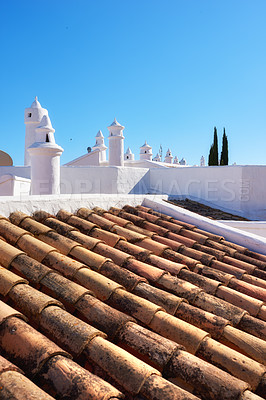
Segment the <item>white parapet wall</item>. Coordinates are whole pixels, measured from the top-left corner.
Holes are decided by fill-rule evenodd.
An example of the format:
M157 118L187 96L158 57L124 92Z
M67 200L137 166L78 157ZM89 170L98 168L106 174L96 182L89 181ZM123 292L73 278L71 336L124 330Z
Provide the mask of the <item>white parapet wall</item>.
M152 193L163 193L172 196L186 196L206 203L227 212L234 213L249 219L266 220L266 166L216 166L212 167L191 167L170 169L162 169L150 170L150 189Z
M43 210L55 215L60 209L64 209L70 212L74 212L83 207L92 208L98 206L107 210L111 207L122 207L127 204L134 206L142 204L144 198L152 200L160 200L164 199L167 200L168 196L164 195L120 194L107 194L103 195L97 194L68 194L64 195L38 195L11 197L0 197L0 215L7 217L14 211L20 211L30 215L36 211Z
M227 226L242 230L246 232L261 236L265 238L266 238L266 221L244 221L224 220L217 221Z
M133 194L147 194L149 191L149 170L145 168L115 167L91 167L85 167L63 166L61 169L61 194L91 194L95 193L99 194L124 194L128 193Z
M249 249L266 255L266 238L231 227L217 221L207 218L185 209L172 204L166 202L161 199L153 199L146 197L143 201L143 205L153 209L171 216L176 219L185 222L195 225L199 228L215 234L223 236L227 240L248 248Z

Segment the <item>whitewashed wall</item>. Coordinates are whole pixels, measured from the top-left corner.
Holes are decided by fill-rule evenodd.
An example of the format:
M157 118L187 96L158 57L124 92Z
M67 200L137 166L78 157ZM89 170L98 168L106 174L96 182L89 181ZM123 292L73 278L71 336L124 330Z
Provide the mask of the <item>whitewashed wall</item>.
M238 215L257 220L266 220L266 166L232 166L210 167L152 168L112 167L89 167L62 166L61 171L61 194L80 194L89 193L110 194L115 193L120 194L133 193L142 194L151 193L166 194L179 197L187 197ZM30 178L30 167L0 167L0 175L11 174L24 178ZM0 195L8 193L1 193L1 185L0 184Z
M142 168L135 168L135 169L123 167L71 167L63 166L61 169L61 194L65 194L69 193L74 194L84 194L82 193L90 194L94 193L103 194L120 194L128 193L132 194L147 193L149 192L149 170Z
M224 220L219 220L218 222L231 227L250 233L261 236L265 238L266 238L266 222L264 221L244 221Z
M216 166L212 167L191 167L172 169L164 169L150 170L150 190L154 193L164 193L173 196L179 196L188 197L222 209L229 212L236 213L251 219L255 219L266 220L266 166Z

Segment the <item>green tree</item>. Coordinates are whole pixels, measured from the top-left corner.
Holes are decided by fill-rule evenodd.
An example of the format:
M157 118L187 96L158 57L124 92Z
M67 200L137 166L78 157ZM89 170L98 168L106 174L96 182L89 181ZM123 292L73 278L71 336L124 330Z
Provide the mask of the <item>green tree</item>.
M224 127L223 133L222 144L222 148L220 160L220 165L228 165L228 140L227 136L225 132L225 128Z
M219 165L218 152L218 142L217 129L218 128L214 127L214 136L213 143L211 146L209 154L208 165L211 166L215 165Z

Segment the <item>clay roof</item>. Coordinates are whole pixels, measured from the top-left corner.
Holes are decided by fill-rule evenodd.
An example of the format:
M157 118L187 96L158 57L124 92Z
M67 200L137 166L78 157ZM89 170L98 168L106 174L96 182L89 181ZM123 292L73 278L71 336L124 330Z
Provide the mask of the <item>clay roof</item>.
M169 203L174 204L203 216L213 219L218 220L230 220L243 221L247 221L247 219L243 217L220 210L203 204L186 198L187 199L181 200L168 200Z
M266 256L230 242L224 238L142 206L133 207L128 205L121 209L113 207L109 210L81 208L73 214L61 209L56 216L43 211L35 212L32 216L19 212L12 213L8 219L0 216L0 340L0 399L82 399L187 400L257 400L265 398L266 390L266 304Z

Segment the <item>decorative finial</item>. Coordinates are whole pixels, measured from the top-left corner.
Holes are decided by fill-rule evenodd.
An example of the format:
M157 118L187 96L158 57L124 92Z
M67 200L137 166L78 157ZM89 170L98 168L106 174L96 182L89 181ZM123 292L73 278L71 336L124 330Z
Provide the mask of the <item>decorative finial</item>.
M114 121L116 124L117 122L116 117L115 116Z
M38 97L36 96L35 95L35 100L38 101Z

